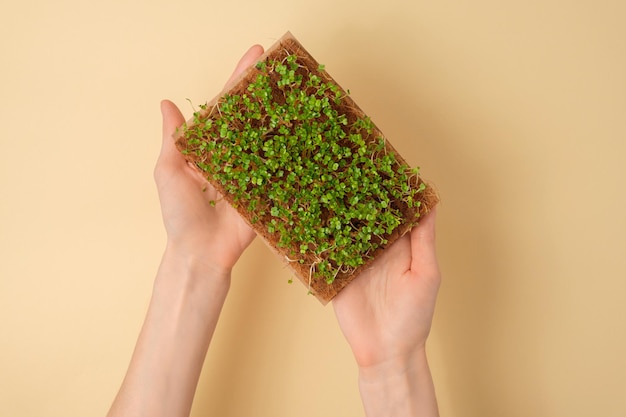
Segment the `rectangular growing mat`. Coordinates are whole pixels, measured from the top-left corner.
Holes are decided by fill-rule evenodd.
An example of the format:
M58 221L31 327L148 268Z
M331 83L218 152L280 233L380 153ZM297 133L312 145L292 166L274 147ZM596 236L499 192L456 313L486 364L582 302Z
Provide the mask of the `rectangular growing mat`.
M287 33L230 87L204 106L177 132L176 143L185 158L194 165L294 272L310 291L324 304L329 301L372 262L381 252L418 223L419 218L438 202L436 194L403 159L365 113L291 34Z

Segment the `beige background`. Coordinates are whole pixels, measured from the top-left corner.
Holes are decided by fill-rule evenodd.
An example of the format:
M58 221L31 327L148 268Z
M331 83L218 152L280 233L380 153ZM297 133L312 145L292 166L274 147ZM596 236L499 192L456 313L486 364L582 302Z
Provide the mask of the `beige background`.
M240 56L253 42L267 46L290 29L369 113L406 158L437 186L443 198L438 221L438 245L444 278L429 349L442 415L455 417L526 416L626 416L626 337L624 333L626 281L624 161L626 154L626 8L623 1L489 1L229 1L3 1L0 10L0 194L0 416L103 416L122 380L144 313L165 239L151 173L160 145L159 99L171 98L189 115L188 98L197 104L215 95ZM362 416L351 354L334 320L332 307L322 307L300 284L288 285L289 274L260 242L255 242L235 271L234 284L206 362L193 412L193 416Z

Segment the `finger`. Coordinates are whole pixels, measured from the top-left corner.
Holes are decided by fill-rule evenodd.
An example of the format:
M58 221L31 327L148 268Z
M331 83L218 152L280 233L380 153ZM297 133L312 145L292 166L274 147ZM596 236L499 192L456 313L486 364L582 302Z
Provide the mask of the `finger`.
M162 124L162 146L159 159L159 163L172 167L182 167L186 163L182 155L176 148L173 136L177 128L181 126L184 122L184 117L176 105L168 100L164 100L161 102Z
M435 236L436 208L433 208L428 214L424 216L417 226L411 230L411 249L412 255L411 270L417 272L428 274L436 274L438 271L435 246Z
M254 45L242 56L231 76L226 83L227 87L237 79L237 77L249 67L257 62L258 58L263 54L264 50L262 46L258 45Z

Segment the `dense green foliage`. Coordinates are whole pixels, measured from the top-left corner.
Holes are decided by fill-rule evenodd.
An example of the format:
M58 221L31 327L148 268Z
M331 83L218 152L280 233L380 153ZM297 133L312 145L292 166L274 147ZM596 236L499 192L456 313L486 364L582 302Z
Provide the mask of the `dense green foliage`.
M183 134L187 143L183 153L193 154L197 166L229 195L234 203L248 210L251 222L260 224L279 247L287 248L290 261L303 263L310 269L310 279L323 279L331 283L340 272L349 273L363 264L376 249L387 243L389 235L405 221L403 211L418 212L419 202L416 194L424 190L424 184L416 186L417 170L399 163L369 119L352 115L345 105L345 93L327 76L322 67L311 70L299 62L297 55L289 54L280 60L267 58L257 64L255 73L246 88L224 95L212 107L202 106Z

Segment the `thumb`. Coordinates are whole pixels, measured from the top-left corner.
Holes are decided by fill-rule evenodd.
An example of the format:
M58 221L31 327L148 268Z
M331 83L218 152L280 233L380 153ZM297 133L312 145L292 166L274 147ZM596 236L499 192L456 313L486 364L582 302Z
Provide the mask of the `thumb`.
M185 121L182 114L175 104L168 100L163 100L160 105L163 122L162 123L162 146L159 158L159 164L162 164L172 166L184 166L186 162L175 146L175 142L173 137L176 131Z
M242 57L236 66L230 78L226 83L225 88L227 88L233 84L241 75L247 68L256 63L261 55L263 54L264 50L261 45L253 45Z
M426 215L422 218L418 225L411 230L411 249L412 255L411 270L420 274L433 275L438 275L438 267L435 248L435 234L436 212L436 206Z

